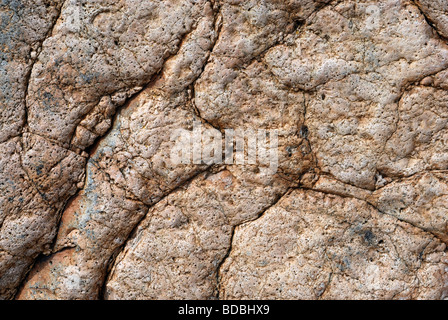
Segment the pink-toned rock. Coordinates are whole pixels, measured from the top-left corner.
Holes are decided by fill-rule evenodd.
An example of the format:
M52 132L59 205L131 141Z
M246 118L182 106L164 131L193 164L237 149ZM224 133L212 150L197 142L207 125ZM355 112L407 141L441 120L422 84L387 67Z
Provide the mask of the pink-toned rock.
M382 214L364 201L323 194L318 192L297 190L285 197L256 221L247 223L237 228L233 240L232 251L220 270L220 297L227 299L442 299L448 296L448 283L446 245L431 235L387 215Z
M443 299L448 297L447 223L448 117L448 77L447 10L445 1L407 0L265 0L179 0L157 1L40 0L36 1L4 1L0 5L0 243L0 299Z

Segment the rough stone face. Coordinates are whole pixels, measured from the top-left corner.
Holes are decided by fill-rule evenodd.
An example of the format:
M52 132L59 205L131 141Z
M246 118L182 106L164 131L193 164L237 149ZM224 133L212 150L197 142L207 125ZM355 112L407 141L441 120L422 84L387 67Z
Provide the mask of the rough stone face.
M175 0L161 1L107 0L25 1L5 0L0 3L0 275L0 299L448 299L448 43L448 9L446 1L406 0L249 0ZM222 152L210 149L211 137L220 137L228 156L227 133L231 128L236 140L251 132L262 132L254 139L236 145L232 161L242 154L247 164L211 160ZM180 138L194 143L188 163L177 163L173 158ZM271 153L258 152L258 161L250 162L251 151L262 142L274 146ZM275 153L275 166L264 161Z
M441 0L416 0L416 4L419 6L429 23L434 24L438 33L442 36L448 39L448 2Z
M442 241L446 243L447 239L448 226L447 222L448 216L447 195L448 189L446 172L435 172L419 174L409 179L395 182L375 192L371 198L371 202L382 212L394 216L400 220L407 222L425 231L432 233Z
M26 121L26 112L25 101L30 73L37 56L41 50L42 43L51 31L54 21L58 16L62 1L47 0L25 1L8 1L0 3L0 21L1 25L0 48L0 104L1 108L0 119L0 143L10 138L18 135Z
M446 298L448 294L448 285L446 244L418 229L379 212L365 202L356 199L344 198L312 191L295 190L283 199L256 221L239 226L236 230L230 255L220 270L221 278L220 296L226 299L279 299L430 299Z
M218 267L230 248L233 228L246 221L255 219L276 199L287 190L287 185L282 181L267 179L262 173L256 174L252 171L241 172L230 169L214 174L203 174L192 182L188 187L174 192L153 207L139 226L135 233L117 259L107 284L105 297L109 299L209 299L215 297L218 285L217 278ZM169 280L173 278L179 279L173 283Z

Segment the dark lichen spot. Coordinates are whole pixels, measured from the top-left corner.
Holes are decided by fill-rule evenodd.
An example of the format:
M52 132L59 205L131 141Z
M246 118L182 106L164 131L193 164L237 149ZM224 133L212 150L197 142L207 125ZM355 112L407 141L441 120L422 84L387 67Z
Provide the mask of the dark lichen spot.
M305 22L306 21L302 19L298 19L293 22L293 26L294 30L296 30L300 28Z
M306 139L308 137L309 131L308 127L304 125L302 125L300 130L299 134L301 137Z
M367 229L364 233L364 240L370 245L374 245L376 237L374 233L372 231L368 230Z
M41 175L42 174L42 170L44 166L41 164L36 167L36 171L37 175Z
M286 152L288 153L288 157L292 157L292 155L294 151L296 148L291 146L287 146L289 147L286 147Z

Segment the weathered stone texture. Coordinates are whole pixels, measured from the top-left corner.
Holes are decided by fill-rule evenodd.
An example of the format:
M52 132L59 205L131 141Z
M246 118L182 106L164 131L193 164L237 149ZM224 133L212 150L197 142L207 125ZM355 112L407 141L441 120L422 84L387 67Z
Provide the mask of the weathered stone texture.
M0 262L0 299L448 299L448 28L447 1L407 0L248 0L143 0L100 0L33 1L6 0L0 1ZM195 143L207 148L207 135L225 136L226 129L261 130L267 142L275 138L264 133L274 129L278 134L277 169L264 162L244 165L195 161L186 165L174 162L171 153L177 146L173 131L191 132L199 125L203 138ZM248 156L251 144L248 140L243 154Z
M238 227L235 234L231 253L221 269L221 296L226 299L270 298L299 299L388 299L396 298L419 299L435 299L446 298L448 294L446 269L447 265L446 244L418 229L379 212L363 201L335 196L312 191L303 191L297 190L288 195L256 221Z

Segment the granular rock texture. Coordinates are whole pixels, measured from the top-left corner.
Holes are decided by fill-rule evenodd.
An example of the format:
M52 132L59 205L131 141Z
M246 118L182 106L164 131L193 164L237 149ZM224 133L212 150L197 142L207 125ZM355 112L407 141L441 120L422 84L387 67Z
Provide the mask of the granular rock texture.
M0 299L448 299L448 15L446 0L138 0L2 0L0 10ZM189 143L188 161L175 161L180 139ZM236 141L249 132L259 132L256 140ZM223 150L209 147L214 140ZM257 149L264 142L271 150ZM253 149L259 160L250 160ZM245 162L230 161L242 156Z

